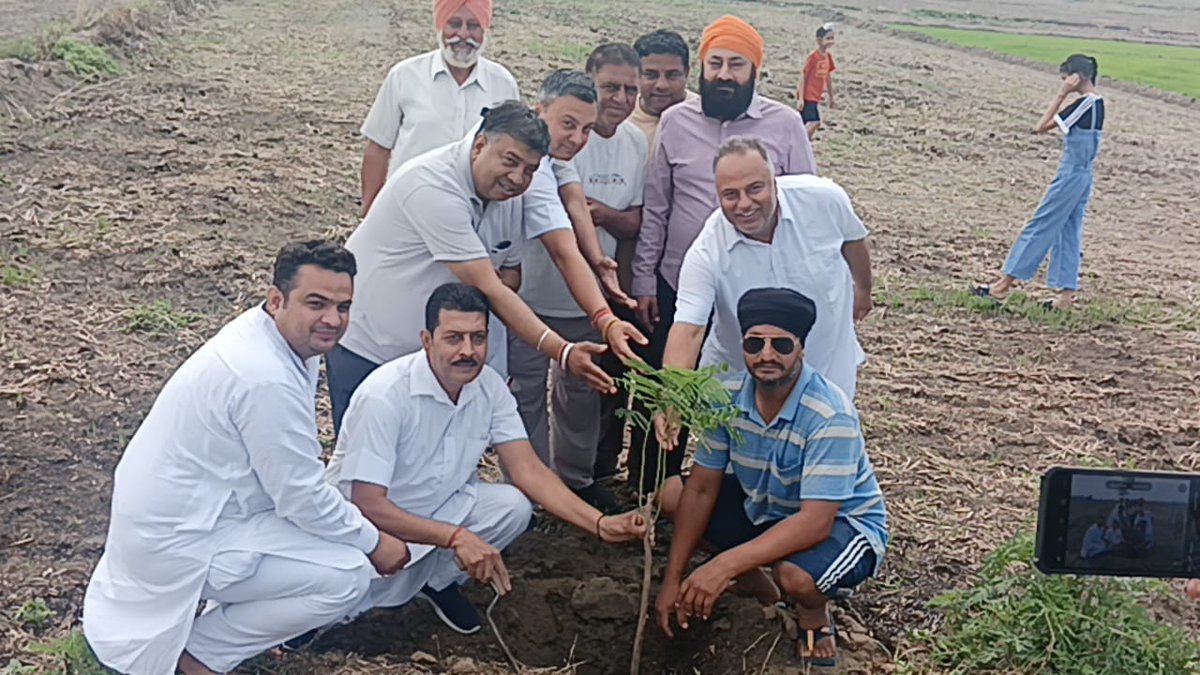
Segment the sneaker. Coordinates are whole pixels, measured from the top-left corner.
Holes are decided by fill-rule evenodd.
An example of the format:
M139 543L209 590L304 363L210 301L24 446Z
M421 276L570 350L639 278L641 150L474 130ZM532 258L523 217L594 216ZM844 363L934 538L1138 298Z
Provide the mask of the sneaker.
M476 609L461 593L458 585L452 585L440 591L433 590L430 586L426 585L418 592L417 596L430 603L437 616L451 629L462 634L473 634L481 629L481 622L480 617Z
M596 508L606 515L612 515L620 512L620 505L616 497L609 489L598 483L594 482L583 488L576 489L572 488L573 492L584 501Z

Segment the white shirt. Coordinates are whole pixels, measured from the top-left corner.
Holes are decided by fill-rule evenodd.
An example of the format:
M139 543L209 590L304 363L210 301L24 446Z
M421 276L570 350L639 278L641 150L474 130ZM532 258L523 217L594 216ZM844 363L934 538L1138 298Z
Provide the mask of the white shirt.
M829 179L810 175L795 175L776 178L780 218L771 245L746 238L727 220L720 209L713 213L685 256L680 275L675 321L704 327L712 314L714 326L704 344L699 365L728 364L731 370L721 377L734 378L745 372L742 337L737 315L737 303L744 293L752 289L768 287L792 288L815 301L817 319L805 343L805 362L841 388L850 398L854 397L857 365L865 359L853 325L853 280L841 250L843 243L864 239L869 232L856 215L845 191Z
M587 144L571 162L587 197L620 211L642 204L648 148L645 135L635 126L625 121L616 130L611 138L605 138L593 133ZM575 318L587 316L571 295L564 279L542 244L538 242L529 244L523 268L525 277L532 283L522 285L521 296L532 309L541 316L561 318ZM600 242L605 254L611 257L615 255L617 240L603 228L597 227Z
M322 478L324 470L317 434L315 403L319 358L301 361L260 306L243 313L191 356L170 378L126 449L115 472L110 524L104 553L88 586L84 602L84 633L103 663L122 672L171 675L184 647L214 555L224 551L253 551L350 570L367 563L364 553L374 550L380 536L376 528Z
M519 88L511 73L501 65L481 57L464 83L460 86L453 78L439 49L403 60L390 70L361 129L362 135L379 145L392 151L389 163L389 175L411 158L460 139L479 121L483 107L493 107L507 100L520 100Z
M477 467L488 447L528 438L514 399L500 376L487 365L476 379L462 387L457 404L451 401L429 366L424 350L386 363L371 373L354 393L326 474L328 481L349 497L354 480L384 486L392 502L412 515L460 525L476 502ZM428 553L434 547L410 544L412 563Z
M350 325L341 342L343 347L378 364L421 349L419 334L424 324L424 307L432 291L442 284L459 281L446 263L488 259L494 268L509 265L512 252L497 246L504 240L514 241L512 231L521 218L521 199L488 202L486 206L476 193L470 163L471 136L411 159L388 179L367 215L345 244L356 256L358 271ZM487 246L480 236L489 238Z

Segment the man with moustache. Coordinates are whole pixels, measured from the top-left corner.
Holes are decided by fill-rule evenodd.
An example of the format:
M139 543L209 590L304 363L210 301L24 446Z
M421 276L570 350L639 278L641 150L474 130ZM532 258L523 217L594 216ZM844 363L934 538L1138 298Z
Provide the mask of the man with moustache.
M633 49L639 54L641 70L638 102L628 120L645 134L650 148L654 147L660 117L665 110L681 102L697 99L698 95L686 88L690 69L690 51L687 44L679 34L664 28L639 37L633 44Z
M703 32L699 51L701 60L700 99L676 104L662 113L647 178L643 216L633 267L632 295L637 299L639 319L653 332L646 360L653 365L660 365L668 334L674 320L680 268L685 254L717 203L713 182L713 158L722 142L739 135L757 137L768 150L774 174L816 174L816 167L802 118L792 107L757 95L754 87L764 59L764 40L752 26L737 17L725 16L710 24ZM647 457L647 475L654 475L656 452ZM670 466L668 473L678 473L678 466ZM670 455L676 464L682 455Z
M627 121L637 97L639 58L630 46L612 42L595 48L587 61L586 72L594 79L597 95L595 121L587 145L571 160L587 199L591 216L598 230L603 254L612 257L620 241L635 241L640 224L647 146L644 135ZM617 501L607 489L593 480L593 469L601 437L620 452L622 422L613 415L621 397L601 394L572 378L566 378L551 365L551 409L548 430L549 453L555 470L571 490L599 508L613 510ZM543 245L530 242L523 266L523 275L531 281L520 289L523 300L554 330L568 339L602 341L604 337L575 300ZM521 385L526 427L532 429L546 428L546 360L544 356Z
M573 494L533 452L512 397L500 376L486 364L489 303L482 291L455 282L437 287L425 303L422 350L382 365L363 382L350 407L326 475L381 531L408 541L414 562L392 578L372 582L365 602L358 608L401 606L417 596L432 604L441 621L464 635L480 630L479 614L458 589L469 578L495 587L503 594L513 586L500 552L528 529L534 501L547 512L605 542L617 543L643 537L647 526L638 511L608 517ZM479 461L492 448L511 483L499 485L480 481L477 474Z
M388 177L406 161L418 155L461 139L479 120L480 111L505 101L520 99L518 85L509 71L502 66L481 56L492 17L492 0L434 0L433 13L438 49L401 61L390 70L361 129L367 140L361 168L362 212L365 216Z

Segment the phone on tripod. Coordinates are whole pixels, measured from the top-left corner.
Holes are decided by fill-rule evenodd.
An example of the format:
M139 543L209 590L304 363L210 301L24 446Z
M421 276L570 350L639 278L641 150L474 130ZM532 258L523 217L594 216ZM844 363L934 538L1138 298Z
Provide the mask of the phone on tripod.
M1156 472L1054 467L1042 477L1034 566L1045 573L1176 578L1185 577L1200 578L1200 475Z

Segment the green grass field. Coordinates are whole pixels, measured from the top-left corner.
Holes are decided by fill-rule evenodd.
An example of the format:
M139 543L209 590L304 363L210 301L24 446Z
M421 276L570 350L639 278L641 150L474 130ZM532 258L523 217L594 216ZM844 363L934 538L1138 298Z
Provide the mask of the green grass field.
M1068 55L1078 52L1093 56L1098 60L1101 77L1110 76L1117 79L1146 85L1200 99L1200 49L1118 41L1004 33L999 32L903 25L896 24L895 29L923 33L932 37L961 45L980 48L1056 65L1062 62Z

